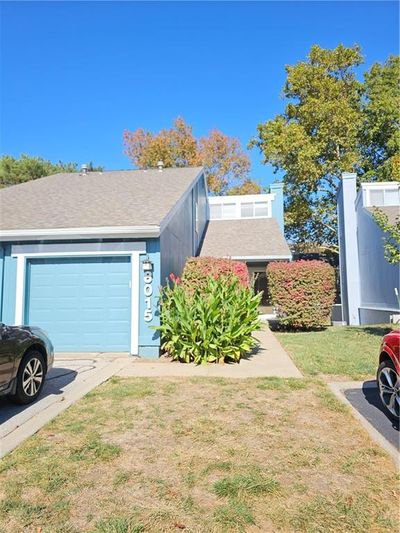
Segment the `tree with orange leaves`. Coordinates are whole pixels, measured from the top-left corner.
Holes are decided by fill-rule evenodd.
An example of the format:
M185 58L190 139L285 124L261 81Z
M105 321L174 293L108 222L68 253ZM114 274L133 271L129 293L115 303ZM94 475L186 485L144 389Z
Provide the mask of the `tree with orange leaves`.
M217 194L229 193L230 188L235 187L236 194L241 194L241 187L245 186L247 190L251 182L253 192L260 192L261 188L256 183L251 181L248 175L250 168L250 161L248 156L243 150L238 139L226 135L218 130L212 130L207 137L196 139L193 134L192 127L185 122L183 118L176 118L172 128L162 130L156 134L140 129L133 131L125 130L124 135L125 152L131 160L133 164L139 168L153 168L157 166L158 161L162 161L165 167L203 166L205 170L208 186L210 191Z

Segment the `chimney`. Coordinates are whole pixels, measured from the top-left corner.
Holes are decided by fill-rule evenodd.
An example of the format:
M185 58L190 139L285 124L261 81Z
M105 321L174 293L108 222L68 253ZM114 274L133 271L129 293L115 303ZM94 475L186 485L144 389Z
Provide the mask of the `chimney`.
M345 173L342 173L342 179L339 186L337 202L340 274L341 296L344 321L349 325L360 325L360 319L359 314L360 300L359 269L358 241L357 234L357 217L355 204L357 196L356 182L357 178L355 173Z
M164 165L163 161L159 160L157 164L159 172L162 172L163 170Z
M270 188L270 192L275 195L272 201L272 215L277 221L283 234L284 232L284 206L283 187L283 183L279 182L271 184Z

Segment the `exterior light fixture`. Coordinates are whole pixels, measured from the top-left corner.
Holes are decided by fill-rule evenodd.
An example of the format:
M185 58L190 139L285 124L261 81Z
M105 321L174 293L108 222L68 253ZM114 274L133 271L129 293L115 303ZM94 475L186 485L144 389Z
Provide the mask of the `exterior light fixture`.
M142 265L143 271L152 271L153 269L153 264L151 260L150 260L148 256L143 260Z

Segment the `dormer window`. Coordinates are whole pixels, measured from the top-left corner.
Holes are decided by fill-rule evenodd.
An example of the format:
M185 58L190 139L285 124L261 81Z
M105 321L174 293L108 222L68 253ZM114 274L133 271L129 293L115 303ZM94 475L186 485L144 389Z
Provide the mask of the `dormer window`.
M230 220L234 219L261 218L268 218L272 216L272 203L274 196L273 194L258 194L254 195L240 195L209 197L210 217L211 220L221 219Z
M396 206L400 205L400 193L398 184L394 183L395 184L385 184L381 186L376 186L379 184L369 184L365 186L364 191L365 196L364 199L364 205L367 207L371 207Z

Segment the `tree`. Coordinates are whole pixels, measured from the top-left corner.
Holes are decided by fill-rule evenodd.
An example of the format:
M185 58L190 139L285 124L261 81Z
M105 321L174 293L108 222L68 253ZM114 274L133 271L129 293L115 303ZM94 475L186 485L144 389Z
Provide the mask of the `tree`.
M262 187L255 181L248 179L246 179L243 183L242 185L230 188L227 192L228 195L246 195L257 194L262 193Z
M378 225L385 234L383 238L384 244L384 251L386 260L392 264L396 264L400 262L400 216L396 217L394 224L390 224L387 215L380 209L374 209L373 216Z
M361 134L362 164L363 179L375 179L382 181L400 180L400 92L399 88L400 70L400 56L390 56L384 65L374 64L365 75L362 109L363 113L363 126Z
M217 130L212 130L207 137L196 139L190 125L186 124L183 118L176 118L172 129L164 129L156 134L140 129L133 131L125 130L124 135L125 152L131 160L133 164L139 168L151 168L157 166L158 161L162 161L165 167L204 166L206 177L210 191L217 194L225 194L233 185L240 186L251 181L248 176L250 165L249 157L243 150L238 139L230 137Z
M286 231L288 238L297 243L313 243L337 251L336 195L343 171L356 171L367 180L379 178L378 167L384 167L389 154L393 164L399 155L399 148L393 140L397 138L398 112L392 104L400 93L393 82L395 68L390 61L385 67L374 65L366 76L365 84L356 79L356 70L363 60L359 46L347 47L341 45L331 50L314 45L311 49L307 60L286 68L287 78L283 93L287 101L284 112L269 121L258 125L258 135L249 144L259 148L263 154L265 163L271 163L275 170L284 171ZM381 126L369 136L365 133L375 119L379 116ZM390 124L390 131L384 135L380 130L384 124ZM394 173L384 172L385 179L395 179ZM387 99L380 95L381 87L387 88Z
M40 157L31 157L23 153L19 159L6 155L0 158L0 188L21 183L57 173L63 172L67 173L79 171L77 163L64 163L60 161L57 163L53 163ZM102 171L103 167L96 166L89 162L88 171Z

